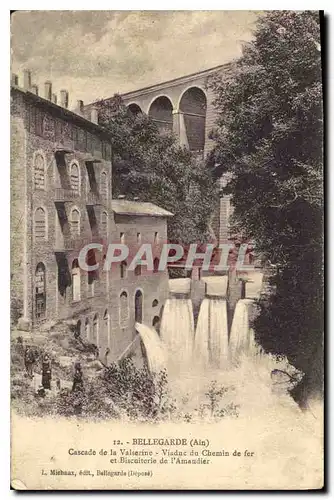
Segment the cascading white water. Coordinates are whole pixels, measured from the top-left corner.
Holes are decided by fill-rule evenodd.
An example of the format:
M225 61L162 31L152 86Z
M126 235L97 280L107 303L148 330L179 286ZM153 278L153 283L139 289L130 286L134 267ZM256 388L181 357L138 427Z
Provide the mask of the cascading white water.
M205 298L201 304L197 322L194 345L194 354L193 352L194 362L202 368L206 368L209 364L209 325L208 327L209 319L209 308L210 304L209 299Z
M229 347L230 357L232 361L238 360L240 354L243 353L250 354L254 347L254 341L252 337L252 332L250 331L249 318L249 308L253 305L254 301L251 299L240 299L237 303L234 313L230 335Z
M163 344L159 336L155 330L145 325L140 323L136 323L135 327L141 338L143 342L145 347L148 365L150 371L157 373L162 370L166 368L166 364L167 362L165 349Z
M212 298L210 299L209 316L209 333L210 335L209 346L211 361L211 365L216 368L221 368L227 365L228 357L228 331L227 308L226 300Z
M205 298L201 304L200 310L197 323L194 348L194 362L203 367L210 366L214 368L221 368L227 365L228 357L228 332L227 309L226 299L213 298Z
M165 345L168 352L169 365L176 368L183 369L187 367L191 364L194 339L194 321L192 304L191 299L171 297L166 301L162 317L160 332L161 338Z

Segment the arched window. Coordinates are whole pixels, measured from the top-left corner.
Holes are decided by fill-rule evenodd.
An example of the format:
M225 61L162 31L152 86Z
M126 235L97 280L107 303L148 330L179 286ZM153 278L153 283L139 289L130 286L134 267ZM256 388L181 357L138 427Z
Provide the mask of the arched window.
M90 325L89 318L86 318L85 325L85 335L87 340L90 340Z
M70 166L70 181L71 189L77 193L78 195L80 192L80 174L79 167L76 163L72 163Z
M71 210L70 219L70 226L71 234L72 238L74 238L79 235L80 235L80 213L78 209L74 208Z
M43 189L43 191L46 187L45 170L45 161L43 156L39 153L38 152L35 156L34 161L34 183L35 189Z
M127 263L128 262L125 261L121 262L120 267L120 278L126 278L127 272Z
M108 181L107 174L106 172L102 172L101 175L101 182L100 191L101 197L107 199L108 197Z
M154 243L157 244L159 243L159 234L160 233L156 232L154 234Z
M97 269L92 271L88 271L88 292L90 297L93 297L95 292L95 282L98 278L98 273ZM97 263L96 255L94 249L90 249L87 253L87 262L88 266L95 266Z
M103 334L104 346L109 345L109 314L107 308L104 312L103 319Z
M159 303L157 299L154 299L152 303L152 307L157 307Z
M96 313L93 319L93 329L92 342L97 345L98 345L99 324L98 320L98 316Z
M134 272L135 276L140 276L141 274L141 265L139 264L134 268Z
M72 278L72 300L75 301L80 301L81 295L81 285L80 270L78 260L79 259L75 259L72 264L71 276Z
M142 290L137 290L135 294L135 321L140 323L142 322L142 318L143 300L143 295L141 291Z
M129 311L128 296L127 294L124 290L120 295L120 309L119 307L120 315L120 324L121 328L125 328L127 326L129 317Z
M106 211L103 211L101 215L101 230L103 235L106 236L108 233L108 215Z
M41 262L37 264L35 274L35 315L36 319L41 319L45 318L46 310L46 269L44 264Z
M44 209L40 207L35 211L34 223L34 227L35 237L36 241L42 241L47 239L46 222L46 214Z
M158 273L159 271L159 259L157 258L155 258L153 262L153 273Z

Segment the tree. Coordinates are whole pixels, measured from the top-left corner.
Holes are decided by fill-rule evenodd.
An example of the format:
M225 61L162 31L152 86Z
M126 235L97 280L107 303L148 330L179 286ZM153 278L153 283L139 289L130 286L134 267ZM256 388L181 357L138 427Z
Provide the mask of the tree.
M196 161L189 151L179 146L173 134L169 131L160 131L154 122L144 113L132 114L124 104L120 96L116 95L111 99L104 101L98 101L96 105L99 111L99 123L107 129L112 132L113 166L113 197L124 193L129 200L138 197L140 201L148 201L156 204L172 212L174 216L168 221L168 236L170 241L186 244L193 242L202 242L207 241L209 234L208 228L216 192L210 173L205 167L204 162Z
M305 372L310 389L319 388L320 382L308 374L315 371L312 361L317 355L318 367L321 363L323 301L322 292L322 205L322 96L319 16L317 12L272 11L259 17L253 41L244 46L242 57L231 65L230 71L225 76L217 76L209 83L216 94L215 105L218 112L217 128L211 133L217 144L208 160L208 165L216 178L229 171L230 178L224 192L231 194L234 207L233 225L236 231L256 241L257 251L273 264L277 270L274 281L276 291L263 306L255 326L258 339L265 349L287 355L294 364Z

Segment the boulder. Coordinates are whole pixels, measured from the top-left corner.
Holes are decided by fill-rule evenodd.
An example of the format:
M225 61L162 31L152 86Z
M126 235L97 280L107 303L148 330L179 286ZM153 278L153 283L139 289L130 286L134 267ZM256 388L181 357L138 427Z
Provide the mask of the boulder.
M18 330L26 331L30 331L31 327L29 319L24 317L20 317L18 320L17 327Z

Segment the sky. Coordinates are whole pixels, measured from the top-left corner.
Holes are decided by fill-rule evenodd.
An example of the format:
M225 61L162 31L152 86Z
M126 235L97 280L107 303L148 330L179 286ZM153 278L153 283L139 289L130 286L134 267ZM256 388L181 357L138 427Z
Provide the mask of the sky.
M45 80L52 80L53 92L58 94L61 89L67 89L70 94L70 106L80 99L86 104L100 98L110 97L115 93L123 93L223 64L241 55L241 44L250 40L259 11L18 11L11 15L11 71L19 75L21 83L23 69L31 69L32 79L39 87L39 93L43 96Z

